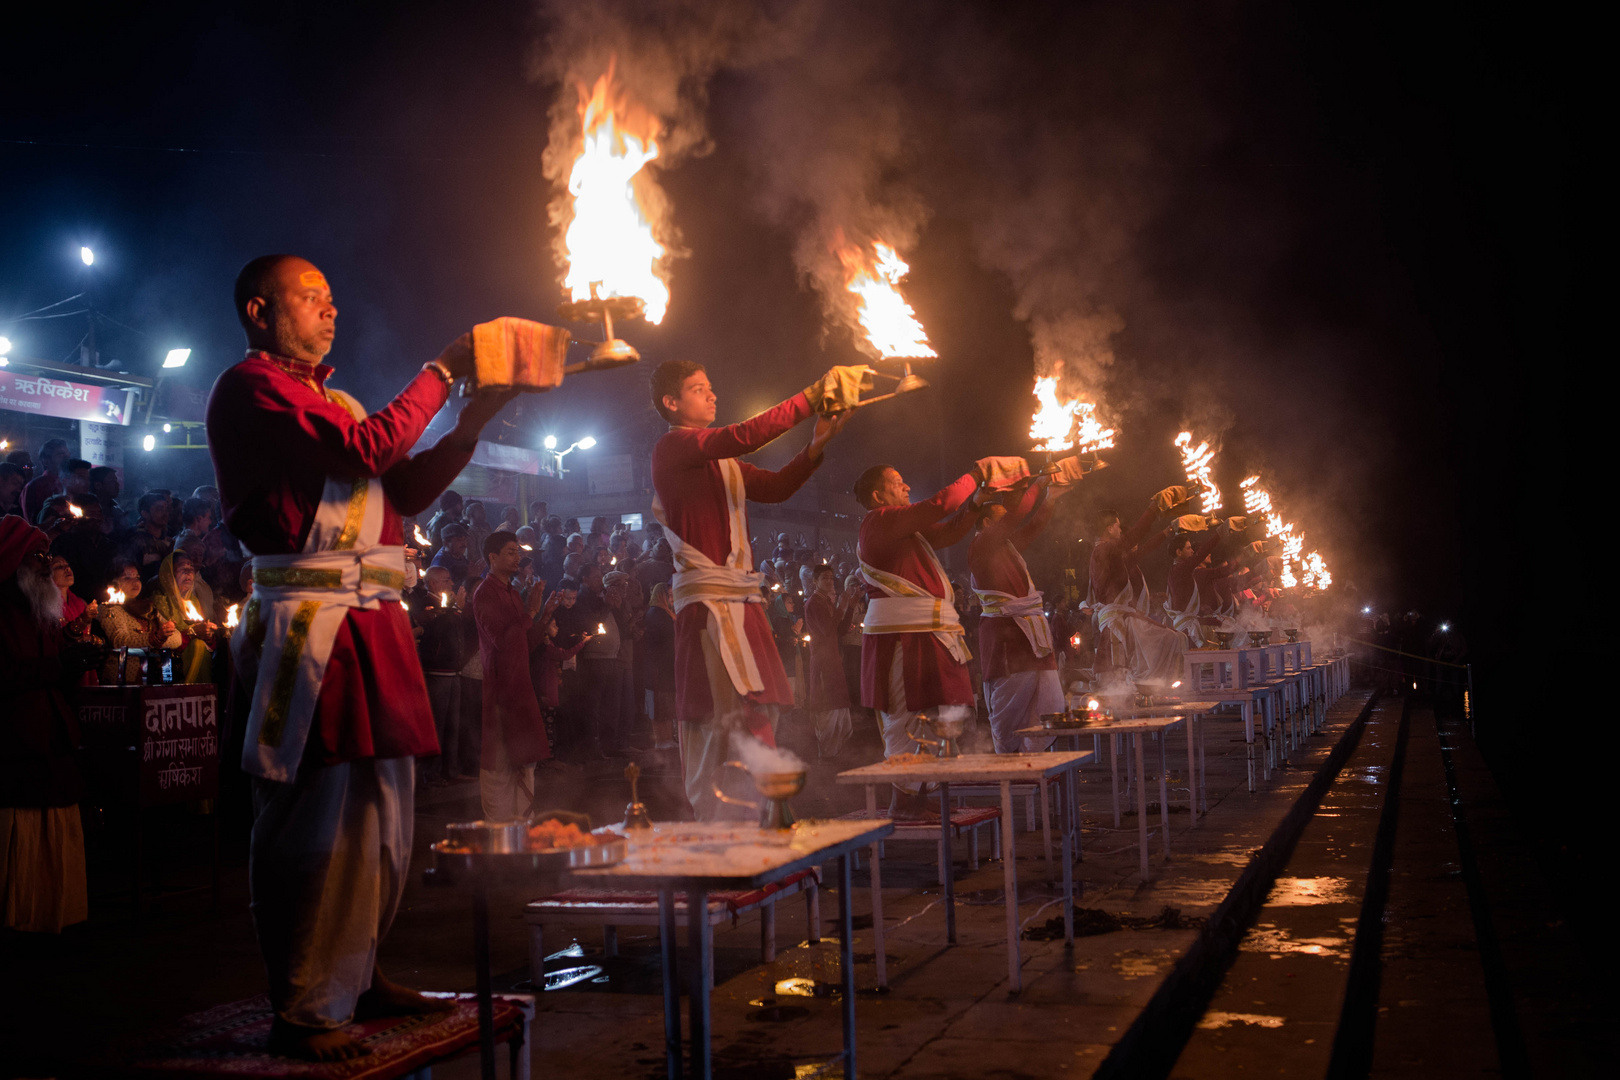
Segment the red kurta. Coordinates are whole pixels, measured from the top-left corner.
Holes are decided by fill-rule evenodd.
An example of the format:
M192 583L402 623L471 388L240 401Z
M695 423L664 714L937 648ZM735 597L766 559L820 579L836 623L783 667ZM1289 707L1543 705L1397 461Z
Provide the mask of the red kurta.
M914 534L919 534L937 551L960 541L972 528L975 518L969 514L947 523L940 520L962 506L977 490L977 478L967 473L928 499L905 507L881 507L868 511L862 522L858 542L859 559L874 568L905 578L938 598L945 596L945 585ZM907 709L914 711L945 705L973 705L974 693L968 665L958 663L932 633L907 633L899 634L862 634L861 694L864 706L889 712L889 674L895 648L900 646ZM882 590L867 586L869 599L883 596Z
M968 556L973 587L1022 597L1032 591L1033 583L1017 552L1023 551L1052 518L1051 500L1041 500L1043 485L1029 484L1017 505L997 522L987 523L973 539ZM978 630L978 654L983 678L988 681L1019 672L1057 669L1056 651L1038 658L1015 618L981 615Z
M408 453L448 396L440 377L424 370L385 408L357 422L342 404L325 396L324 386L333 369L250 351L245 359L222 374L212 389L207 409L207 432L226 523L245 549L255 554L294 554L302 551L327 478L380 477L386 501L380 543L397 546L405 541L400 518L426 510L470 460L475 444L454 444L449 436L414 458ZM338 631L316 707L311 736L323 765L360 758L413 756L438 753L430 706L409 620L402 607L386 602L378 610L349 610Z
M715 428L672 428L654 444L651 476L668 525L683 541L701 551L718 565L723 565L731 546L725 489L718 461L758 451L811 415L810 402L803 392L741 423ZM714 712L702 647L709 611L701 604L690 604L677 614L674 642L677 716L682 721L706 721ZM794 698L774 642L764 604L747 604L744 615L744 631L765 689L749 698L761 704L793 705ZM782 503L801 487L821 462L809 459L808 448L776 473L739 461L748 500L765 503Z
M481 767L493 768L497 738L505 747L507 760L514 765L529 765L552 756L544 731L543 719L530 674L530 651L543 643L543 627L530 616L519 591L491 574L482 580L473 594L472 603L484 676L482 682L482 722Z
M1177 611L1184 611L1191 600L1195 585L1199 586L1201 609L1205 600L1201 580L1196 574L1204 559L1212 553L1223 537L1219 530L1210 530L1209 535L1195 545L1192 555L1185 559L1174 560L1168 574L1167 588L1170 605Z
M1089 564L1089 591L1091 601L1097 605L1113 604L1128 585L1136 593L1145 581L1137 564L1138 546L1151 528L1156 516L1155 510L1150 507L1136 523L1117 540L1100 540L1093 548Z
M839 619L836 603L819 592L813 593L805 605L805 632L811 638L808 651L807 709L816 713L849 708L851 703L843 664L841 640L853 623L853 606Z

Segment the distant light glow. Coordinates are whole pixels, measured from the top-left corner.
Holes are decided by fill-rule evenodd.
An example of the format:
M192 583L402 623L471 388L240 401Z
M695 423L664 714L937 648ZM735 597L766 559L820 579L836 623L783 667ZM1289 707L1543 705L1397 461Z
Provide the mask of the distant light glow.
M1442 622L1439 626L1440 632L1448 632L1450 628L1450 624L1447 622Z
M81 246L79 253L82 262L85 266L89 266L93 265L95 258L94 252L87 246Z
M172 433L172 427L170 423L164 423L163 426L163 431L166 433Z
M177 348L168 351L162 364L162 368L169 369L184 367L191 354L190 348Z
M587 436L578 442L578 446L583 449L591 449L597 444L597 440L592 436Z
M8 353L12 347L12 343L9 338L0 335L0 355Z
M548 450L555 450L558 441L555 435L546 435L543 441L544 448Z
M1371 606L1367 606L1362 609L1362 614L1366 615L1370 615L1372 612Z
M142 447L144 451L149 452L155 450L156 441L154 435L146 434L142 441Z

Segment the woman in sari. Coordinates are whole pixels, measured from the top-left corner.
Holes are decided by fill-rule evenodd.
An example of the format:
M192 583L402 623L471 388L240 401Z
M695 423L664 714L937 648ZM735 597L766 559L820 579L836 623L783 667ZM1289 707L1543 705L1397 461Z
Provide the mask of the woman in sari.
M204 683L212 681L211 654L219 626L206 618L196 592L197 568L192 558L182 551L172 551L162 562L158 577L159 591L153 602L153 609L161 618L173 623L183 641L175 658L174 682L179 683Z
M108 603L100 606L97 621L103 636L114 651L103 664L100 674L101 685L114 687L119 681L117 650L124 648L158 648L179 649L183 641L174 622L156 613L151 595L144 595L139 567L134 561L125 559L115 564L115 576L108 584L123 593L125 598L121 603ZM127 685L141 684L141 657L127 657L124 674Z

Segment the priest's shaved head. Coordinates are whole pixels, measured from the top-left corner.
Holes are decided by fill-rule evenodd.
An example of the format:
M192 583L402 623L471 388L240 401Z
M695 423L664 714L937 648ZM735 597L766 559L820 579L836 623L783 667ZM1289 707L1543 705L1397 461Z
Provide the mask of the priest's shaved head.
M290 254L265 255L251 261L239 272L234 289L235 308L251 347L311 364L321 362L330 351L335 335L336 310L325 275L309 261Z

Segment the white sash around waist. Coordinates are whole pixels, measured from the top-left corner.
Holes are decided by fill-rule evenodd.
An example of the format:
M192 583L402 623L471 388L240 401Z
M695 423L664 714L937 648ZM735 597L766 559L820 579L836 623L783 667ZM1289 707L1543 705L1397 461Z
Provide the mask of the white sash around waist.
M746 529L744 477L735 459L718 459L726 494L730 546L725 566L717 564L696 547L684 541L668 521L660 499L655 495L652 506L653 515L665 528L665 538L670 542L676 570L671 582L673 603L677 613L694 603L702 603L710 615L705 628L739 697L766 689L745 631L745 604L764 602L759 588L764 576L752 570L752 557Z
M1175 630L1185 633L1194 647L1201 647L1203 643L1199 616L1201 602L1199 586L1195 579L1194 588L1187 608L1178 610L1173 607L1168 595L1163 606L1166 613L1171 618Z
M954 593L950 581L932 548L919 534L916 538L944 584L945 596L937 597L899 575L877 569L861 559L859 566L862 578L885 595L870 599L862 625L864 634L911 633L932 633L958 663L965 664L972 658L965 641L965 632L954 606Z
M1032 590L1028 595L1021 597L993 590L975 589L986 617L1001 617L1013 619L1028 641L1036 657L1041 659L1052 654L1051 627L1044 613L1044 596L1039 590Z

